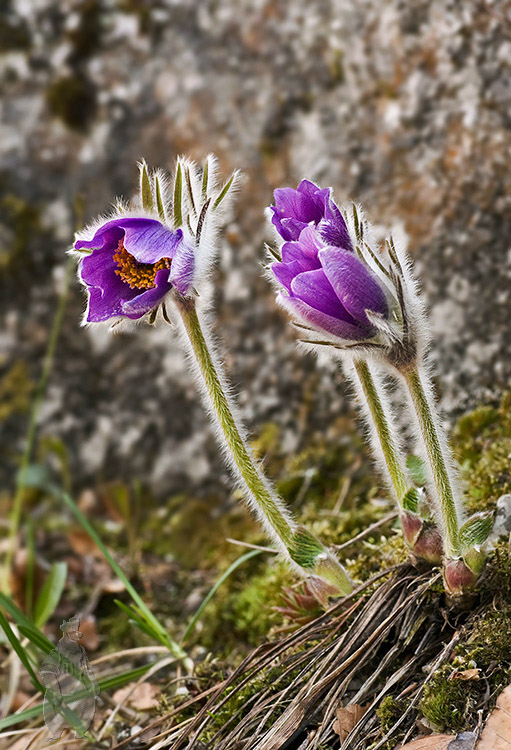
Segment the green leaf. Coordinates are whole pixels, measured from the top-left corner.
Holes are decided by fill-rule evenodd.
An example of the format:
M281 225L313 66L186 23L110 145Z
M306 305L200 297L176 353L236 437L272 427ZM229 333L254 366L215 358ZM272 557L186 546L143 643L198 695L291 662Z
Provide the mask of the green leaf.
M35 689L44 693L44 688L37 677L30 661L28 654L15 634L3 612L0 609L0 625L13 649L19 658L29 675Z
M461 528L459 534L460 544L463 550L467 550L473 547L484 544L492 530L493 526L493 513L477 513L466 521Z
M313 569L316 563L316 559L318 555L325 552L324 547L314 535L304 527L298 527L291 540L288 546L288 551L289 555L294 562L305 569Z
M67 575L67 564L64 562L58 562L53 564L38 597L35 607L34 616L34 622L37 627L42 627L53 613L60 599L65 586Z
M164 646L168 648L168 644L164 634L157 630L144 619L134 606L131 607L116 599L114 602L129 618L136 627L143 632L159 642Z
M129 593L134 603L138 607L142 617L148 625L165 637L165 645L176 658L186 660L186 655L181 646L171 639L166 630L149 609L143 600L130 582L122 569L114 559L102 541L97 533L71 497L54 486L52 490L66 505L71 511L82 527L89 535L95 543L116 575L123 583L127 592Z
M38 704L22 711L11 715L0 720L0 730L6 729L16 724L31 720L40 716L43 714L43 704Z
M406 461L406 465L412 479L417 486L422 487L427 483L428 477L426 464L419 456L413 455L408 455Z
M246 553L233 562L230 567L226 570L214 585L190 620L182 637L181 642L182 643L186 640L197 623L205 608L219 588L232 573L241 565L245 562L261 553L263 551L256 549Z
M0 594L0 605L12 618L22 633L35 645L44 653L49 653L55 646L14 603L9 597L4 594Z
M144 160L140 166L140 189L143 208L147 211L153 211L154 205L147 165Z
M174 189L173 211L174 213L174 226L177 230L183 224L182 203L182 171L181 162L178 162L176 170Z
M142 666L114 676L104 678L98 681L100 691L106 691L115 689L140 678L154 665L149 663ZM43 714L43 703L31 707L0 720L0 730L4 730L14 725L37 718ZM74 695L66 696L66 701L68 698L75 699Z
M403 497L401 501L402 508L406 511L408 511L414 514L418 514L419 504L419 494L416 488L414 487L408 490Z

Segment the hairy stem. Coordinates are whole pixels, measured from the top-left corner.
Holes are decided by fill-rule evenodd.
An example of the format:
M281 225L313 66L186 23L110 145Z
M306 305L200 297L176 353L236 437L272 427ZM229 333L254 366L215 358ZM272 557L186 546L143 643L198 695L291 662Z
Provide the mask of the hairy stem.
M414 405L430 465L432 474L438 497L438 509L442 522L442 535L444 539L445 551L448 558L460 556L459 529L458 511L456 507L454 491L448 469L448 460L439 433L438 422L432 405L423 386L419 372L415 366L402 373Z
M315 575L334 585L337 590L347 594L352 588L345 571L335 557L329 552L306 530L296 525L283 508L280 500L274 493L272 486L256 463L237 424L229 398L226 394L219 371L219 363L215 362L201 327L194 302L188 299L177 299L177 306L207 394L210 406L220 428L230 455L249 496L255 504L266 526L271 530L278 545L305 575Z
M291 541L295 527L284 517L261 472L256 466L240 433L202 331L194 304L184 300L179 303L179 310L213 408L224 438L238 470L249 492L257 501L269 524L283 545L287 546Z
M396 494L400 508L402 499L409 487L399 456L399 449L392 434L374 378L366 361L356 358L354 365L370 413L372 418L387 470Z

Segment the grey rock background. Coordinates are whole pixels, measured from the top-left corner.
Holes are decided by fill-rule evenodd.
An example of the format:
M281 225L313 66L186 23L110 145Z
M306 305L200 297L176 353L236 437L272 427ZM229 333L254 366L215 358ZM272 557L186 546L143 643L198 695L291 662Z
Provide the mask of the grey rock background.
M116 195L131 196L137 179L136 161L144 156L152 166L167 166L183 151L199 159L214 150L225 174L239 166L247 177L228 230L215 283L220 337L229 347L225 362L249 424L256 429L268 419L282 425L285 451L306 444L315 431L326 432L345 408L345 394L334 371L296 353L291 329L276 307L260 268L264 242L270 235L262 214L276 186L296 183L303 175L334 188L338 199L360 200L376 225L404 227L429 303L437 344L434 353L447 418L479 402L495 399L511 380L511 188L509 174L511 147L511 9L508 2L459 2L452 0L279 0L14 0L0 9L0 79L2 90L0 133L0 376L10 372L14 363L25 362L31 379L37 378L80 201L86 221L107 208ZM168 331L140 327L134 335L106 338L103 333L78 328L84 298L76 284L72 291L51 383L41 415L41 435L57 436L67 445L77 485L112 478L140 477L160 493L229 485L179 350ZM3 485L12 483L12 468L22 446L26 415L13 413L2 424Z

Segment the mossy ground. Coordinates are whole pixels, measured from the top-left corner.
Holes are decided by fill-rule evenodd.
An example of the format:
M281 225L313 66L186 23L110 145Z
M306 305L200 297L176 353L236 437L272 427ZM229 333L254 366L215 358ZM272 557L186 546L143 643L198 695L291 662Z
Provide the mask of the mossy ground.
M94 515L99 532L118 557L148 605L176 638L220 575L246 550L227 541L228 536L253 545L267 545L266 540L235 494L231 498L176 496L161 504L141 487L131 489L120 483L97 488ZM372 468L370 459L352 421L346 418L337 424L329 437L317 438L307 449L291 457L282 452L279 428L273 424L265 425L253 446L286 501L325 544L344 544L370 525L384 518L394 509ZM480 613L474 621L465 614L461 639L449 661L434 674L420 703L423 719L436 728L450 732L471 728L483 703L485 711L494 704L499 691L511 681L511 600L511 560L508 546L503 542L492 552L485 581L484 600L477 600ZM191 691L207 689L225 677L249 651L290 622L277 607L283 607L283 591L297 584L293 576L274 554L262 553L236 570L218 590L186 643L199 665ZM499 495L511 491L510 463L511 447L511 395L506 395L498 407L484 406L460 419L451 439L466 481L468 503L472 511L494 507ZM342 549L340 556L355 581L363 582L379 571L406 560L407 555L398 522L389 521L365 538ZM96 612L103 636L102 650L108 651L149 644L149 639L120 615L112 596L102 596ZM251 681L224 706L203 737L207 741L222 724L237 713L250 697L279 684L278 666L270 668ZM70 530L59 509L39 494L36 502L46 504L47 530L40 529L37 543L44 546L44 533L54 539ZM378 709L383 734L408 701L389 695ZM66 462L61 450L47 441L38 448L60 468L64 482ZM65 594L68 605L79 607L88 587L79 583ZM162 691L162 709L180 704L172 686ZM479 679L464 680L456 675L470 669L480 669ZM431 591L432 601L444 601L440 582ZM29 507L35 499L26 494ZM176 720L187 718L186 710Z

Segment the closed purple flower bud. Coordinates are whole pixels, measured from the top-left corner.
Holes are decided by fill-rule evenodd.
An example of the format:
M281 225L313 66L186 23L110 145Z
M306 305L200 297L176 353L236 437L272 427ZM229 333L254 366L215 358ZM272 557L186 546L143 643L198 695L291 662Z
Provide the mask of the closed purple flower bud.
M324 246L318 232L311 226L306 226L300 233L298 241L284 243L282 247L282 261L272 265L273 274L287 292L279 294L279 302L289 311L313 327L343 340L362 341L373 337L377 331L367 315L368 311L384 318L388 316L389 308L385 292L374 274L353 252L338 247Z
M311 223L317 227L320 235L326 244L351 250L352 246L347 227L339 209L332 199L330 188L321 189L311 181L303 179L296 190L292 188L281 188L274 191L275 205L270 207L273 213L272 222L282 238L287 241L298 240L302 231Z
M89 240L78 239L73 248L78 251L89 250L93 251L80 261L79 274L81 281L86 285L89 295L86 322L99 322L118 317L138 319L157 307L173 286L182 294L186 294L193 278L194 260L193 251L184 243L182 229L174 231L158 220L147 218L123 217L104 222Z

